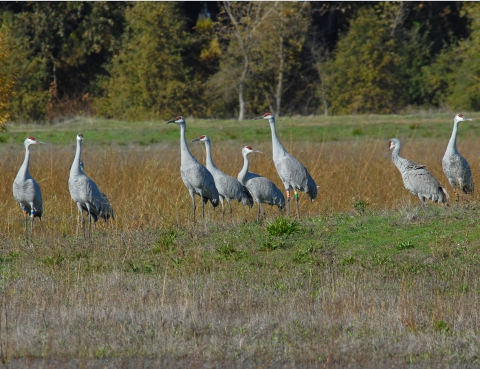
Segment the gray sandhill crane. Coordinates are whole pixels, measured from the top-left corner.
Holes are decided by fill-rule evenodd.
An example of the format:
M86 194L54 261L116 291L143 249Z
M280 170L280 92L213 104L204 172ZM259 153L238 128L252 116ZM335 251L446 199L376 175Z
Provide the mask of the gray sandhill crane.
M460 154L457 150L456 145L456 140L459 122L464 121L471 121L471 119L467 118L461 114L457 114L454 119L454 124L452 134L442 161L443 170L447 178L455 193L457 194L457 189L466 194L472 194L474 191L474 185L469 164Z
M195 222L195 214L196 206L194 196L196 194L200 196L202 200L202 215L204 218L204 204L209 200L215 209L219 203L219 195L212 175L205 166L204 166L197 161L190 152L187 145L185 136L186 126L186 122L182 116L178 116L174 119L165 123L167 124L174 123L179 125L180 129L180 134L181 162L180 171L182 179L192 199L193 213L193 218Z
M31 236L33 239L33 222L35 217L37 217L41 220L43 209L41 189L38 184L29 173L28 168L29 168L30 152L29 146L33 144L44 144L44 142L39 141L30 136L24 142L25 150L26 148L25 158L22 164L13 183L13 194L15 199L19 204L23 211L25 222L25 239L28 243L28 229L27 216L29 213L31 220Z
M253 198L244 185L237 180L218 169L214 164L211 155L211 142L208 136L203 135L198 138L190 141L191 142L204 142L206 150L206 167L213 177L219 194L219 199L222 206L222 217L224 221L225 212L224 203L224 198L227 202L230 210L230 218L232 221L232 210L230 200L236 200L244 205L251 207L253 206Z
M301 191L306 193L312 201L317 197L317 185L310 175L308 171L300 162L287 152L281 143L276 133L275 122L274 115L268 112L261 116L252 119L265 119L269 121L271 130L272 138L273 161L277 171L284 185L286 191L288 206L287 212L290 213L290 188L294 189L297 212L297 217L300 218L299 200L297 191Z
M249 164L248 155L253 152L263 153L261 151L255 150L250 146L246 146L242 149L242 153L244 160L244 165L237 177L238 181L242 183L250 192L255 202L258 204L257 221L260 219L260 210L261 208L265 219L266 213L261 203L265 203L272 206L275 205L281 210L285 208L285 199L281 191L273 182L266 178L255 173L248 171Z
M427 169L425 165L419 165L401 157L400 156L400 150L401 146L400 142L396 137L389 140L389 148L385 156L386 157L392 149L392 160L400 172L401 173L405 188L420 199L423 207L427 199L431 200L438 203L446 203L448 200L448 196L447 192Z
M76 154L70 170L70 174L68 182L69 191L73 200L77 205L81 219L84 238L85 238L85 220L83 215L83 211L87 212L89 220L89 238L91 235L91 224L93 219L95 231L96 227L96 223L100 218L106 221L110 218L114 219L114 211L108 200L107 196L101 192L95 182L86 175L83 170L83 164L80 159L82 151L83 134L79 133L76 138L77 142ZM78 220L77 229L78 230L80 220Z

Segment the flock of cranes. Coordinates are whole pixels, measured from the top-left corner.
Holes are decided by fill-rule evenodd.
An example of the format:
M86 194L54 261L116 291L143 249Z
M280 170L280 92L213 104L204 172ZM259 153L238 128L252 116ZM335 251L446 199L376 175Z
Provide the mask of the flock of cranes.
M265 211L262 204L276 206L281 210L285 208L290 212L290 188L294 191L297 217L300 217L299 198L298 192L305 192L312 202L318 195L318 187L306 168L296 159L285 150L276 133L274 114L267 113L255 119L267 119L271 129L273 159L276 170L284 186L287 200L280 189L269 179L248 171L249 163L248 154L261 152L249 146L243 147L242 152L244 164L236 179L226 174L216 167L211 156L211 140L205 134L190 142L204 142L206 149L206 167L197 161L189 151L186 139L186 121L181 115L165 124L176 123L180 129L181 177L192 199L193 216L194 222L196 213L195 195L201 196L202 202L202 214L204 218L204 204L210 201L215 209L221 202L223 220L225 216L225 200L227 201L232 219L231 201L235 200L251 208L256 202L258 206L257 219L259 221L262 210L265 218ZM70 194L79 211L77 231L81 222L84 239L86 230L83 212L88 213L90 238L92 220L95 229L97 219L114 219L114 211L106 195L100 191L94 181L85 174L81 159L83 136L80 132L76 137L77 147L68 182ZM426 200L445 203L449 200L448 193L425 167L400 157L400 141L393 137L389 142L389 149L385 156L392 151L392 160L400 172L406 189L419 198L424 207ZM31 145L44 143L29 136L24 142L26 152L24 161L13 183L13 196L22 209L25 221L25 239L28 240L28 215L30 219L30 237L33 237L33 221L37 216L40 220L43 212L41 191L38 184L28 172ZM460 113L454 117L454 128L442 162L444 172L455 193L460 191L466 194L473 193L474 187L470 168L467 162L457 151L456 142L459 122L469 120Z

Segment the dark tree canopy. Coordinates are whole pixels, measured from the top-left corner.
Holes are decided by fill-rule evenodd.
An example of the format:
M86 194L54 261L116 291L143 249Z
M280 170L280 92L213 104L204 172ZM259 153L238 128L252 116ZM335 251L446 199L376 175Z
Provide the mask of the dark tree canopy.
M7 31L0 41L2 72L9 85L3 99L5 113L12 121L45 122L83 114L132 120L164 117L173 113L203 117L215 116L244 118L267 109L279 114L333 114L398 113L413 108L476 109L480 104L477 88L480 73L475 62L479 39L479 6L474 3L449 2L191 2L1 2L2 26Z

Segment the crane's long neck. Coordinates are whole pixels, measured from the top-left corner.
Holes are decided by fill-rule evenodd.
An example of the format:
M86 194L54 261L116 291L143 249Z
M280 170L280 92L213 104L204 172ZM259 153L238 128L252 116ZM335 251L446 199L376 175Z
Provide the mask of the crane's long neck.
M398 169L402 170L403 166L406 159L405 159L400 156L400 145L396 145L392 152L391 157L392 155L392 162L396 165Z
M189 165L192 161L196 161L190 152L186 142L185 134L186 130L186 125L184 124L179 124L180 128L180 136L181 156L181 166Z
M246 178L248 171L249 164L248 153L243 153L244 160L244 164L242 169L239 173L237 177L238 181L245 185Z
M207 140L206 142L205 140L206 156L206 166L208 170L212 170L212 169L216 168L213 162L211 155L211 142Z
M78 175L81 173L80 162L81 155L82 151L82 140L77 140L77 146L75 155L70 172L70 175Z
M273 155L274 159L279 157L283 155L286 151L280 141L276 133L276 129L275 122L274 118L270 118L269 120L272 136L272 147Z
M447 147L447 151L453 151L453 152L457 151L456 144L456 140L458 129L458 122L454 121L454 125L453 129L452 134Z
M26 146L26 151L24 160L22 166L21 166L17 175L17 178L25 179L27 178L29 173L28 172L29 163L30 155L29 146Z

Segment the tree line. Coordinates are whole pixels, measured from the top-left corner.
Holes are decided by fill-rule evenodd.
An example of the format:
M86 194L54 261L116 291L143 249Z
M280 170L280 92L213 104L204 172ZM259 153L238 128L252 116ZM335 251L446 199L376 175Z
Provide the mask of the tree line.
M224 2L5 2L0 4L0 121L46 122L77 115L83 115L130 120L158 119L178 115L201 117L235 117L239 119L268 110L276 115L400 113L416 109L448 109L470 111L480 109L480 46L480 4L467 2Z

